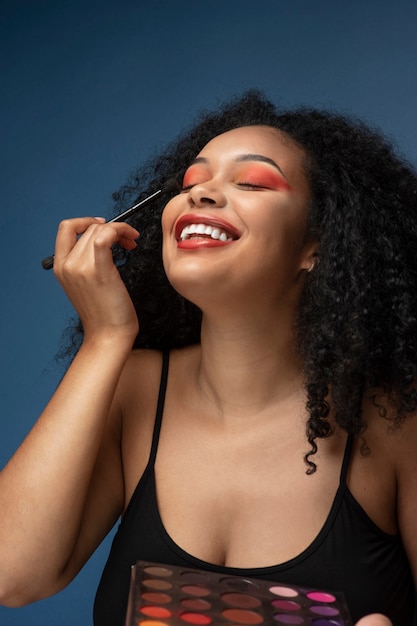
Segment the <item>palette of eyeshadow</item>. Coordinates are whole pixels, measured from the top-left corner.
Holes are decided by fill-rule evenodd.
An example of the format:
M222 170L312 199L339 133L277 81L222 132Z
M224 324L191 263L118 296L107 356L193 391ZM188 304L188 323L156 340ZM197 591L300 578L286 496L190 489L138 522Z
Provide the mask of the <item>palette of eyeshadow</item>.
M353 626L344 598L343 594L250 578L234 576L194 569L143 561L138 561L132 570L126 626L185 626L189 625L202 626L293 625L316 626Z

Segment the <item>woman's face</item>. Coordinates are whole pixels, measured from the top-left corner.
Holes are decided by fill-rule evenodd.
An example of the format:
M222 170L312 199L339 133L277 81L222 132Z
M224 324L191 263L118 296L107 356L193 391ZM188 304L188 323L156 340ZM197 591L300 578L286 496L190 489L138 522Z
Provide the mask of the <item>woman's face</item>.
M204 302L216 299L265 299L276 302L298 291L306 270L311 267L317 245L308 238L306 230L306 211L309 198L309 186L302 167L303 151L286 136L273 128L263 126L251 126L235 129L215 137L200 152L185 173L182 192L169 201L162 216L164 265L169 280L181 294L204 309Z

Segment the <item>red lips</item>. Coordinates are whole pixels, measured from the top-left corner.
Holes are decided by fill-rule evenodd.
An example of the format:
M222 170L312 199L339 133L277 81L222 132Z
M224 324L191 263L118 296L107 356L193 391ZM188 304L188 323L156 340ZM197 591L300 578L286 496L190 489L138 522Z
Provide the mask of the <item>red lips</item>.
M189 242L197 240L187 240L181 241L181 234L184 228L193 224L204 224L213 228L217 228L223 231L227 234L228 239L236 240L240 237L240 233L233 225L226 221L210 215L200 214L190 214L192 213L181 216L178 220L175 226L175 236L180 245ZM209 238L201 239L201 241L217 245L224 245L230 243L229 241L222 241Z

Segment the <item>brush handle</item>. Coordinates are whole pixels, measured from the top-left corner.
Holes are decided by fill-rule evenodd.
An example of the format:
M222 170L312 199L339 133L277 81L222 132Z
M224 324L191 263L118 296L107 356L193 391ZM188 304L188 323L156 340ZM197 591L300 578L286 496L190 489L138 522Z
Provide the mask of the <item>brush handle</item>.
M120 214L105 222L108 223L122 221L142 207L150 203L158 196L164 193L168 193L173 192L179 189L179 185L175 179L168 179L163 187L141 201L137 203ZM41 264L43 269L48 270L52 269L54 264L54 255L51 255L42 259Z

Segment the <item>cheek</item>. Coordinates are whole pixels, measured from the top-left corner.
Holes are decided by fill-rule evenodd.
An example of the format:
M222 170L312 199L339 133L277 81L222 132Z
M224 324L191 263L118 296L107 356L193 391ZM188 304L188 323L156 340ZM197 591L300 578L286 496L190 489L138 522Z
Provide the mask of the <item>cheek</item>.
M162 216L162 256L164 268L168 260L169 252L170 230L169 221L164 219L164 216Z
M177 195L166 204L164 209L162 213L161 222L162 229L164 238L169 235L172 231L174 227L175 222L179 214L178 199Z
M285 256L291 257L298 254L303 247L306 239L306 220L303 212L292 206L274 206L270 212L257 216L256 225L256 230L254 225L254 232L261 242L263 240L266 250L273 254L281 253Z
M162 234L163 238L162 247L162 254L163 264L166 272L167 267L169 264L169 249L170 237L173 230L176 218L178 211L175 210L175 198L168 202L163 211L161 219Z
M170 216L170 211L169 209L170 201L165 207L162 213L161 220L161 224L163 232L165 232L166 231Z

